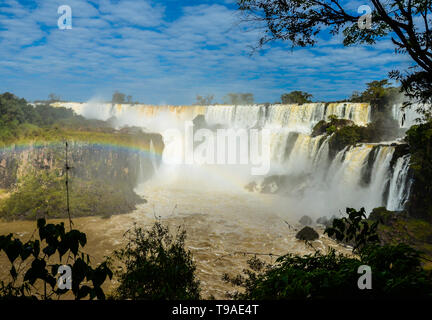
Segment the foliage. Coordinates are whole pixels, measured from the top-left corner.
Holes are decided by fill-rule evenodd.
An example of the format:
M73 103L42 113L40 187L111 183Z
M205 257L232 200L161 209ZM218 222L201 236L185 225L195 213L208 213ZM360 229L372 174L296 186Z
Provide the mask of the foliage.
M59 298L66 294L68 290L58 288L56 277L59 267L66 264L71 267L72 275L72 292L76 299L90 298L105 299L105 295L101 287L107 278L113 278L107 260L95 268L91 268L89 256L82 251L87 242L86 234L73 229L66 233L64 224L46 224L45 219L38 219L37 224L39 239L31 239L24 243L12 234L0 236L0 251L5 253L11 265L10 274L12 279L10 283L0 282L0 299L45 299ZM58 263L52 263L56 253L58 253Z
M49 97L49 101L52 102L54 102L61 101L61 97L53 93L50 93L48 97Z
M338 131L338 130L347 126L353 126L354 122L350 120L344 119L340 119L335 115L330 115L328 118L328 122L324 120L319 121L314 127L312 131L312 136L314 137L319 135L326 134L330 135Z
M338 129L329 127L334 130L327 131L327 133L334 134L330 139L329 144L331 155L334 156L338 152L346 147L355 145L360 142L366 142L365 135L365 127L358 126L354 124L353 126L349 126Z
M116 291L118 298L122 299L145 300L180 300L199 299L200 294L199 287L199 281L195 279L195 273L196 267L190 251L186 251L184 247L186 234L184 230L177 233L175 237L171 236L168 228L157 221L150 230L144 230L136 226L127 233L129 241L125 248L115 252L115 255L124 266L120 267L118 274L120 284Z
M430 269L432 266L432 224L422 219L414 218L406 212L394 211L390 211L383 207L373 209L368 218L371 221L379 221L378 234L382 244L390 244L395 245L399 243L404 243L420 251L425 261L424 267Z
M422 269L419 252L404 244L379 246L377 241L376 224L369 225L365 218L364 209L357 211L353 209L347 209L348 218L334 220L329 232L343 240L353 241L359 255L355 258L336 253L333 249L326 253L318 251L310 255L300 256L289 254L279 257L274 265L267 265L254 258L248 261L249 269L245 270L245 276L239 275L234 278L224 274L224 280L232 284L243 288L243 292L235 291L234 298L251 300L276 299L349 299L432 298L432 282L431 275ZM358 269L362 264L371 267L372 273L372 290L360 290L357 285L359 277Z
M114 131L106 122L94 120L87 120L82 117L75 114L73 110L61 107L54 107L45 104L33 106L27 103L24 99L20 99L12 94L7 92L0 95L0 145L8 145L20 140L34 140L36 139L43 140L56 138L61 140L64 130L86 130L112 132Z
M224 98L224 102L225 104L234 105L250 105L254 103L254 97L252 93L228 93Z
M0 217L8 219L33 219L37 217L63 217L65 212L63 168L64 164L63 149L59 150L63 155L59 156L55 147L57 143L63 144L65 139L78 145L83 140L84 146L79 147L79 160L75 158L75 164L79 161L86 163L72 170L71 184L71 202L75 216L94 215L108 216L133 210L136 204L144 201L134 192L137 173L134 175L130 168L125 167L126 161L118 156L111 159L101 158L99 152L83 153L90 147L86 141L91 141L91 146L101 144L120 145L133 148L148 149L151 140L154 144L155 151L160 153L163 148L162 136L155 134L148 134L134 128L114 129L107 122L95 120L88 120L74 114L73 110L45 105L33 106L9 93L0 94L0 147L8 147L15 144L29 144L33 146L42 146L48 150L43 156L51 159L50 172L46 171L45 164L33 161L25 171L26 175L17 180L18 162L14 159L8 162L2 188L9 188L10 197L0 200ZM95 176L103 170L104 172Z
M302 104L311 102L312 95L306 92L300 91L292 91L292 92L284 94L281 97L282 104Z
M329 142L330 152L331 157L332 157L347 146L353 146L359 143L368 143L379 142L385 140L391 140L402 136L403 130L399 128L397 121L388 117L383 113L377 112L374 121L370 122L366 127L355 125L352 121L344 119L339 119L335 116L330 116L328 122L322 120L315 125L312 131L312 136L316 136L324 134L331 135Z
M125 99L126 95L123 93L117 91L113 93L112 99L112 103L116 104L120 104L125 103L126 100Z
M347 208L345 213L349 216L338 219L334 219L331 227L326 228L325 232L331 237L335 237L339 241L353 244L353 252L360 252L366 245L380 242L377 233L378 221L370 224L367 220L365 209L361 208L359 212L351 208Z
M395 87L391 87L389 81L386 79L378 81L373 81L366 84L367 86L366 90L362 93L354 92L350 99L353 102L368 102L375 106L383 106L396 99L400 94L400 89Z
M46 218L64 218L66 215L66 208L65 181L62 173L58 170L42 170L27 175L20 181L14 192L0 204L0 217L8 220ZM144 200L134 193L133 189L122 182L117 180L109 182L101 179L88 180L72 176L69 182L71 188L70 197L70 205L72 209L74 217L99 215L106 216L110 216L114 214L126 213L132 211L137 203L142 203Z
M412 126L407 132L406 139L409 145L411 157L410 167L413 175L414 181L411 191L410 199L407 207L411 216L428 220L430 223L432 220L432 204L430 200L432 196L432 120L423 124Z
M432 102L432 33L430 29L432 8L428 0L394 0L388 1L372 0L373 5L371 15L372 22L370 27L358 27L363 13L358 13L349 9L346 2L339 0L308 0L304 1L294 0L281 1L277 0L238 0L240 12L244 14L244 21L256 21L259 26L266 25L265 32L258 45L262 46L267 42L280 39L290 42L293 47L300 47L311 46L317 43L323 32L338 35L342 31L344 46L364 43L371 44L384 37L390 35L397 53L408 54L415 63L415 67L406 72L394 71L390 73L390 77L401 81L403 89L408 96L423 103Z
M194 104L201 106L213 105L214 95L210 95L205 96L197 95L196 98L196 103Z

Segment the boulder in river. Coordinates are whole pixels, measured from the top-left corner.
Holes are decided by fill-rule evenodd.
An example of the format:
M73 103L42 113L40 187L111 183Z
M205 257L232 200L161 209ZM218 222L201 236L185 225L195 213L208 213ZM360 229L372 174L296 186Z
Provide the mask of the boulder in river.
M333 223L333 220L337 218L337 217L333 215L331 218L327 218L326 216L321 217L316 220L316 223L322 225L326 227L332 227Z
M296 238L300 240L304 240L311 241L317 240L319 238L319 234L312 228L308 226L306 226L296 234Z
M306 215L302 217L299 221L300 224L304 226L312 225L313 223L313 219Z

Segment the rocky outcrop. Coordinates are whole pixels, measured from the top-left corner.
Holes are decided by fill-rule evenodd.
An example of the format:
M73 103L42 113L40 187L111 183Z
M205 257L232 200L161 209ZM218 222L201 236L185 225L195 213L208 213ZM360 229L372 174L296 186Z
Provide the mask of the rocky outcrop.
M354 125L354 122L350 120L333 118L329 123L324 120L319 121L314 127L312 131L312 137L315 137L320 135L325 134L331 133L345 127Z
M138 185L153 175L155 167L159 165L160 159L163 149L162 137L158 135L141 135L144 139L139 141L139 148L126 143L122 146L104 143L93 143L73 141L68 142L68 155L70 195L70 201L74 216L84 216L99 215L108 216L114 214L127 213L135 209L136 204L146 202L133 191ZM47 143L39 145L30 145L24 148L14 146L0 151L0 187L10 195L0 203L0 215L4 218L11 219L33 219L42 215L58 218L64 217L65 211L65 145L61 143ZM149 149L154 151L151 155Z
M317 240L319 237L319 235L313 228L306 226L296 234L296 238L300 240L311 241Z
M158 135L150 135L147 145L152 141L155 149L155 155L149 155L148 148L145 141L142 146L142 150L115 145L69 141L68 154L69 165L71 169L70 176L88 180L95 179L110 181L115 180L135 187L139 179L149 178L153 173L154 160L157 165L160 160L157 155L162 153L163 147L162 137ZM23 177L29 173L44 170L64 170L65 160L65 145L58 143L45 143L47 144L30 145L26 147L10 146L12 147L0 150L0 189L8 189L12 187Z

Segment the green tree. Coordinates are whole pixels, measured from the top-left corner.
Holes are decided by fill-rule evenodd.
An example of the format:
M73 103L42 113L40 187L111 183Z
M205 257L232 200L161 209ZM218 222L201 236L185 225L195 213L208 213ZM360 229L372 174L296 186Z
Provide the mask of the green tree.
M250 105L254 103L254 97L252 93L228 93L224 98L224 102L225 104L234 105Z
M300 104L307 103L311 102L312 95L306 92L300 91L292 91L292 92L284 94L281 97L282 104Z
M390 83L387 79L377 81L373 81L366 84L367 86L366 90L362 93L354 92L350 99L353 102L368 102L377 107L382 107L391 102L395 102L400 94L400 88L392 87Z
M48 97L49 97L49 101L52 102L56 102L61 100L60 96L57 95L53 93L50 93Z
M266 25L266 31L260 40L259 47L270 41L281 39L291 43L292 47L304 47L316 44L322 32L328 32L332 35L343 34L343 44L347 46L362 43L373 44L379 39L386 36L391 36L397 53L409 54L416 67L404 72L396 71L390 72L390 77L401 81L405 93L410 97L424 103L432 102L432 33L430 29L432 8L429 0L392 0L388 1L370 0L373 6L371 15L372 21L370 28L359 22L363 14L348 9L348 3L340 0L308 0L304 1L294 0L238 0L239 9L244 15L246 21L254 20Z
M196 103L194 104L198 105L205 106L214 104L213 103L214 97L215 96L210 94L205 96L197 95L196 98Z
M120 104L125 103L126 100L125 99L126 95L123 93L117 91L113 93L112 99L112 103L116 104Z
M199 281L195 279L195 273L196 267L190 251L184 249L186 233L184 230L180 231L173 237L170 233L168 227L164 226L160 222L156 222L150 230L145 230L136 226L127 233L128 243L125 248L115 252L115 256L118 258L122 265L117 272L120 284L116 291L117 297L121 299L146 300L180 300L199 299L200 295L199 285Z

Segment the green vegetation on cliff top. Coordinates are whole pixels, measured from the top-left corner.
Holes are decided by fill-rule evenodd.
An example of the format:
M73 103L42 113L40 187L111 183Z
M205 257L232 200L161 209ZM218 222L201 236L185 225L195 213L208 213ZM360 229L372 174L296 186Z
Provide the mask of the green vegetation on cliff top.
M115 144L130 147L142 148L148 145L149 140L152 136L134 128L126 128L119 130L115 130L109 121L89 120L75 114L72 110L64 108L55 108L48 105L36 105L35 107L27 103L24 99L20 99L10 93L5 93L0 95L0 147L7 147L12 145L29 144L42 144L46 142L78 141L94 143L109 144ZM157 138L155 134L153 138Z
M155 152L161 153L163 145L160 135L144 133L138 128L126 128L115 130L110 122L88 120L76 115L72 110L44 105L33 106L9 93L5 93L0 96L0 148L12 148L29 145L42 147L41 152L35 152L29 164L18 175L19 158L3 157L3 177L7 177L6 190L0 200L0 217L10 220L15 219L54 218L66 217L66 201L64 166L65 162L63 143L69 141L71 148L69 161L73 161L74 167L70 174L70 204L73 209L73 216L84 216L97 215L108 216L132 211L137 203L146 202L134 193L138 173L136 168L129 167L128 155L114 155L109 151L101 151L92 145L113 145L128 149L149 150L150 140L154 141ZM49 168L46 168L45 160L49 163Z

